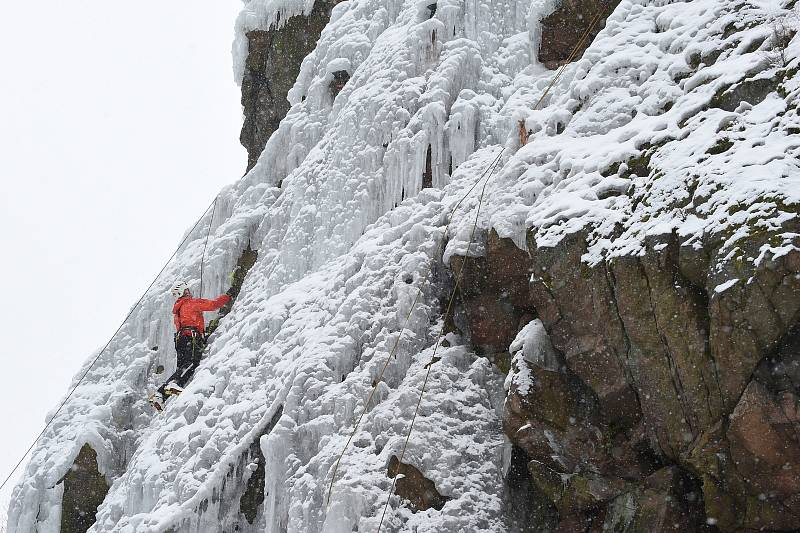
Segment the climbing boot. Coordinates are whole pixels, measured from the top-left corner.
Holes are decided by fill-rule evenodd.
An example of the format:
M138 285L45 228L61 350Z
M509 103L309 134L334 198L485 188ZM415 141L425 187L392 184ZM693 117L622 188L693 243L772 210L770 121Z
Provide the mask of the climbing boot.
M159 412L162 412L164 409L164 399L161 394L155 393L148 398L148 402Z
M182 393L184 389L175 382L169 382L164 388L164 392L166 396L176 396Z

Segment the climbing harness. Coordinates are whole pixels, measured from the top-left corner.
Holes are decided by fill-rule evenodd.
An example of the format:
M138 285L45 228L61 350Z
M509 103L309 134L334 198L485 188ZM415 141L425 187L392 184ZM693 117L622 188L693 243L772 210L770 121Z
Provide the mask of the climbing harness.
M204 339L204 337L201 333L196 327L192 326L181 326L176 335L176 341L179 336L183 335L192 337L193 342L198 338Z
M208 212L216 203L217 199L215 198L214 202L208 206L201 216L189 231L155 277L125 318L120 324L117 329L83 373L75 385L66 396L52 415L48 417L45 426L33 441L26 451L7 476L0 485L0 491L6 485L16 471L56 418L59 413L78 388L100 358L105 352L111 343L143 301L146 295L159 279L178 252L195 230Z

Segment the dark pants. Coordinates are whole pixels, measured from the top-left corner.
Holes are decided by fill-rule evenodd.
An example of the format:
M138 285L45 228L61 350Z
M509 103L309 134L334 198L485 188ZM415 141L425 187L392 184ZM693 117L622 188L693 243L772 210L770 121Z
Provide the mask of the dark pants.
M157 391L164 397L164 390L167 384L174 382L181 387L185 387L191 378L201 359L202 353L205 347L205 342L201 334L193 333L191 335L181 334L177 338L175 344L177 355L177 369Z

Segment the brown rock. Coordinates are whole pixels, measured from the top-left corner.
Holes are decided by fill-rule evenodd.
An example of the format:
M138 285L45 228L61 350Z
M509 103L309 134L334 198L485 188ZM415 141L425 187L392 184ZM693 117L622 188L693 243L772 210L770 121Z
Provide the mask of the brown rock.
M674 459L685 450L702 429L719 420L723 413L723 405L717 370L709 349L707 305L704 291L691 285L678 271L678 248L675 236L667 235L647 242L648 253L640 257L617 258L612 264L617 302L630 345L627 363L633 377L646 421L664 453Z
M420 470L409 464L401 463L397 457L392 455L388 466L387 475L391 478L400 475L395 484L395 493L408 502L411 509L416 512L432 508L440 510L449 499L438 492L433 481L425 477Z
M91 446L85 444L81 449L73 465L63 479L64 490L62 504L60 532L65 533L84 533L95 523L97 508L104 500L109 488L104 476L99 472L97 461L97 454Z
M619 0L612 1L610 6L600 0L562 0L558 8L542 20L542 37L538 57L540 62L551 69L557 68L565 63L576 46L578 46L577 52L573 60L579 59L605 24L606 15L618 4ZM593 18L598 12L602 14L596 25L584 42L580 43Z
M536 486L549 498L559 511L561 517L578 515L595 510L624 492L631 489L631 486L622 480L611 478L606 478L592 473L574 474L559 474L542 463L534 460L530 462L528 466L531 477Z
M242 94L241 101L244 113L244 122L240 136L240 142L248 151L248 171L255 165L268 140L288 111L290 106L286 96L298 77L302 60L314 49L323 29L329 21L331 9L341 0L317 0L312 11L308 16L298 15L291 17L278 29L252 31L247 34L249 50L242 82Z
M506 352L520 328L520 320L523 316L531 314L528 279L530 275L530 265L527 254L507 239L500 239L495 232L490 232L487 243L487 257L467 258L456 256L451 259L451 269L457 277L460 272L459 294L466 318L471 342L482 354Z
M752 380L732 415L727 435L730 445L731 454L738 472L757 494L762 494L771 498L784 499L800 495L800 423L798 417L800 399L794 391L784 391L777 397L757 382ZM796 515L800 524L800 508Z
M558 513L552 503L536 486L532 481L528 466L530 460L527 454L521 448L512 445L512 450L510 463L505 479L506 483L504 497L504 504L507 523L511 526L510 530L520 533L551 533L559 520Z
M666 348L654 314L648 282L639 259L635 257L624 257L614 261L612 268L616 282L615 287L616 298L630 343L628 362L636 387L643 414L649 429L655 436L662 452L669 457L676 457L684 444L690 442L693 436L687 418L681 395L682 388L673 374L674 362ZM684 441L683 434L688 436Z
M512 242L490 234L486 259L469 260L461 293L469 335L495 349L504 347L533 316L540 319L553 346L556 364L541 368L539 363L515 359L503 419L505 434L535 462L530 474L532 482L561 511L559 529L594 526L603 514L603 521L623 519L620 531L705 530L708 517L721 532L768 528L782 531L799 525L800 492L798 492L800 391L800 252L793 251L777 258L763 257L757 265L740 257L757 257L771 235L764 231L741 243L741 256L722 248L726 235L700 236L682 244L676 235L649 237L641 253L591 265L584 263L589 230L568 235L555 247L537 248L534 235L529 235L529 254L515 249ZM680 483L691 487L696 499L675 504ZM658 488L651 475L666 468L678 468ZM635 512L624 516L619 507L633 497ZM790 221L780 231L800 233L798 221ZM526 303L521 281L530 274ZM478 309L492 309L488 316L477 316ZM725 290L714 290L725 282Z
M695 441L692 448L682 457L682 463L688 465L700 480L706 516L714 521L721 531L735 531L744 520L745 502L744 489L740 478L736 473L730 458L728 443L722 421L720 421L702 432Z
M512 385L506 400L503 422L505 432L512 442L524 450L531 459L539 461L555 471L562 473L572 473L592 464L605 464L609 462L603 434L594 423L596 416L596 404L587 388L576 378L565 373L550 371L523 361L532 379L529 390L523 395L516 385Z
M592 510L591 512L578 512L565 516L558 524L552 533L604 533L603 527L604 519L604 508Z
M617 308L614 295L605 266L590 267L582 263L581 258L586 248L585 234L577 233L566 237L557 248L537 248L532 235L528 242L533 254L533 276L531 280L531 304L538 312L555 348L563 354L570 369L589 386L599 399L603 419L620 427L633 427L641 416L636 395L626 374L625 362L628 349L626 336Z
M800 322L800 279L795 265L799 262L800 252L795 250L778 259L765 259L757 266L733 258L718 266L709 280L709 286L716 286L729 280L737 279L741 280L721 292L710 291L710 350L717 364L719 379L726 411L732 411L750 381L753 372L759 364ZM759 239L752 239L743 244L742 254L756 256L763 241ZM796 220L794 225L785 228L800 234L800 224ZM800 236L795 243L800 246Z
M627 533L653 533L698 531L697 525L703 522L702 496L699 487L686 473L675 467L669 467L661 469L650 476L637 488L614 499L607 508L605 521L603 527L603 531L623 531Z
M494 291L500 293L516 307L526 309L530 307L529 282L532 271L531 259L527 252L523 251L509 239L501 239L493 229L489 234L487 240L487 266L490 272Z

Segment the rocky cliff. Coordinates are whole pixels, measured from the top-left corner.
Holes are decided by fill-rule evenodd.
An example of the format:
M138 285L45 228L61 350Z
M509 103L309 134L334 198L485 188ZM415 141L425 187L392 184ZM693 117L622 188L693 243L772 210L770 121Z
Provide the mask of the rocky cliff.
M288 13L286 21L281 21L279 11L273 24L267 28L246 30L247 47L244 72L242 73L241 86L244 124L239 138L248 153L247 171L254 166L266 143L288 111L290 106L287 96L299 74L302 61L315 47L322 31L329 21L331 10L340 0L321 0L313 2L310 13Z
M234 60L245 112L242 141L249 150L248 175L224 190L106 351L86 361L87 377L51 422L13 496L9 531L233 532L472 531L529 532L795 531L800 523L800 139L797 21L794 1L526 0L348 0L340 2L250 0L237 21ZM195 278L203 263L207 295L227 289L231 270L238 297L214 330L201 367L186 391L157 416L144 399L174 365L167 289L175 278Z

